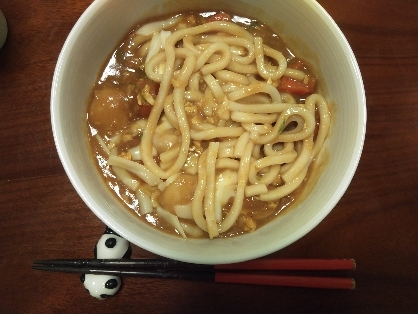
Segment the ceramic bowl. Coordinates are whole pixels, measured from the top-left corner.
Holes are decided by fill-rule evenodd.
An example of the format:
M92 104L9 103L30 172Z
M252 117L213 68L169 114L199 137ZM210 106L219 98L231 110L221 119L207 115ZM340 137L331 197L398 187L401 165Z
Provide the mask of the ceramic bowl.
M355 57L345 37L331 17L317 2L310 0L301 1L289 0L184 0L180 1L160 0L131 0L117 1L95 0L79 19L70 33L63 47L56 66L51 93L51 106L52 126L56 147L65 170L76 191L98 218L132 243L144 249L165 257L188 262L210 264L238 262L261 257L286 247L307 234L325 218L335 206L350 184L361 156L366 126L366 107L365 94L361 74ZM96 168L88 146L85 123L88 97L102 65L124 35L142 20L182 11L217 11L221 10L242 16L259 19L273 28L298 52L313 65L315 71L323 81L325 97L333 104L333 122L323 158L323 165L315 185L307 189L304 199L276 219L252 233L236 237L216 239L185 239L165 234L132 217L105 185Z

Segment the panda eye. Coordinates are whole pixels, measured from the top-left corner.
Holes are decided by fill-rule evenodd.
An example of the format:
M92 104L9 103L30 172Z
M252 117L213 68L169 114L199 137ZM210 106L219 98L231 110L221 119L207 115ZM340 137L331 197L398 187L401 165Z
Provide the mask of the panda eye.
M109 279L105 284L105 288L110 289L115 289L118 285L118 281L115 279Z
M105 246L108 248L112 248L116 245L117 241L115 238L108 238L105 242Z

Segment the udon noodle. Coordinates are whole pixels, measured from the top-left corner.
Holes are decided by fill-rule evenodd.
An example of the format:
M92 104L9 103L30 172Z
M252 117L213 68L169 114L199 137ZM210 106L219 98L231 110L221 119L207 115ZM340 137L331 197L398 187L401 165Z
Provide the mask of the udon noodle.
M157 227L170 229L184 237L216 237L251 232L267 221L292 200L292 195L305 181L311 164L323 146L330 126L330 114L327 102L315 89L316 79L308 69L307 64L294 56L280 44L270 45L275 36L265 36L269 31L266 26L253 20L232 18L223 12L215 14L184 14L140 26L131 33L112 57L93 93L88 116L88 123L92 132L90 140L101 168L110 185L121 198L142 217Z

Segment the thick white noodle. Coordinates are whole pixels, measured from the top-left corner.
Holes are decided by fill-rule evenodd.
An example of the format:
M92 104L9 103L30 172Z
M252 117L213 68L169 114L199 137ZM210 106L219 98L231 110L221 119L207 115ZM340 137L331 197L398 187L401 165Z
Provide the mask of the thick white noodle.
M305 167L297 176L294 180L281 186L269 191L266 193L259 195L260 200L265 201L271 201L279 199L289 194L298 188L302 183L306 175L309 166L305 166Z
M199 159L198 166L198 182L194 194L192 201L192 212L193 218L197 226L203 230L207 232L207 224L203 214L203 203L206 184L207 179L206 178L206 171L205 167L207 158L207 150L202 153Z
M273 181L271 178L268 179L263 176L260 178L257 177L258 172L262 169L268 167L281 165L281 164L293 162L297 156L297 154L294 150L290 152L278 155L267 156L256 161L251 163L249 171L249 179L252 184L260 183L269 184ZM279 174L280 168L274 169L275 173L275 178Z
M233 154L235 158L240 158L243 156L246 145L248 143L250 136L249 132L245 132L239 137L236 144L234 148Z
M256 62L259 75L265 79L279 79L285 73L287 65L287 61L285 57L284 57L282 53L269 47L264 45L261 37L255 37L254 42L256 58ZM278 66L269 66L265 64L264 55L268 56L272 58L278 62Z
M215 188L216 182L215 177L216 165L216 161L219 148L219 142L210 142L209 146L207 150L208 151L206 163L206 182L204 202L203 204L204 212L207 224L207 228L209 235L210 239L218 236L219 234L216 221L215 214L214 206L215 202Z
M219 233L225 232L230 229L237 219L242 209L243 202L245 195L245 189L248 181L248 177L251 157L252 150L254 145L250 140L247 144L240 162L240 166L238 172L238 181L237 188L233 203L231 208L228 214L224 219L219 225Z
M217 138L228 137L238 137L242 134L244 133L244 129L241 127L215 127L217 128L206 130L205 130L198 132L192 130L191 132L191 136L193 140L209 140Z
M201 41L204 42L223 42L231 46L236 46L243 47L246 51L245 55L232 54L232 60L237 63L247 65L254 61L254 46L252 41L246 39L230 36L223 36L212 35L208 36L204 36Z
M245 197L250 197L258 195L265 193L269 192L268 191L266 184L252 184L254 185L250 185L246 186L245 191Z
M240 164L238 160L229 158L218 158L216 162L216 168L225 168L233 170L238 170L239 168L239 164Z
M249 85L249 81L247 77L244 75L234 72L227 70L219 70L221 71L214 72L214 77L215 75L216 79L221 80L225 82L234 83L238 84Z

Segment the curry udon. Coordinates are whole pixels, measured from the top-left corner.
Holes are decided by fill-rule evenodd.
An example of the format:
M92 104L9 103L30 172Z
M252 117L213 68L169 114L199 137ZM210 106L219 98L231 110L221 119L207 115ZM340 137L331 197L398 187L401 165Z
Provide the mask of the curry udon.
M109 187L117 194L127 207L136 212L141 219L167 232L187 237L222 237L251 232L265 224L293 202L308 178L312 163L323 146L330 126L330 115L327 102L318 92L317 79L308 64L288 49L283 40L267 26L256 20L214 12L210 13L186 13L140 25L125 37L109 59L93 89L88 110L89 141L98 166Z

